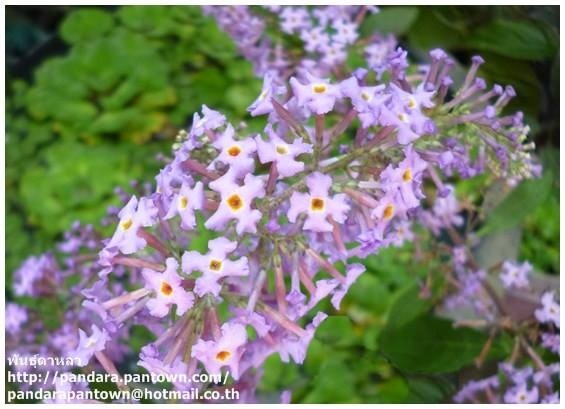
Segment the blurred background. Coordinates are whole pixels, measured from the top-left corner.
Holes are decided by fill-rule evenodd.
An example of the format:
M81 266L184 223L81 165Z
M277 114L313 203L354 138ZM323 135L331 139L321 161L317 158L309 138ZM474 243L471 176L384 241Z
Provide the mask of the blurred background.
M230 38L195 6L126 6L120 7L6 6L6 298L11 299L11 273L28 256L50 250L74 220L95 224L105 214L107 206L118 203L113 190L119 186L127 188L132 180L151 181L162 164L157 155L168 153L178 131L190 125L192 114L204 104L224 112L233 123L250 120L245 109L258 96L262 80L254 76L250 64L240 57ZM504 6L448 7L390 6L367 18L360 31L393 33L415 61L425 61L428 50L437 47L445 48L465 68L472 55L481 54L487 62L479 72L489 83L513 84L518 95L507 110L523 110L540 158L552 175L550 192L512 223L521 237L513 250L520 260L529 259L538 271L559 275L559 7ZM266 395L288 388L294 390L294 402L441 402L451 395L461 375L439 370L415 374L392 367L377 346L377 340L390 314L402 314L401 305L418 293L413 278L431 267L414 265L411 245L398 249L390 249L368 259L369 274L364 274L346 298L344 314L326 322L312 344L305 366L283 365L275 356L267 362L262 390ZM457 189L473 191L471 182ZM418 308L431 308L424 302Z

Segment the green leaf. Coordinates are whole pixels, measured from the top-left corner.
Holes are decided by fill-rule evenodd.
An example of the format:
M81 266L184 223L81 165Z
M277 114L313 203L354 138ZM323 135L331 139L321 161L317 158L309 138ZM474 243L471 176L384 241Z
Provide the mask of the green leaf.
M472 363L479 354L483 345L487 338L485 334L466 328L455 329L451 321L441 319L426 315L417 318L401 326L387 326L380 335L380 350L393 365L402 371L414 373L436 374L456 371Z
M387 328L397 328L402 326L428 311L433 304L432 299L423 299L419 296L420 290L417 284L410 284L405 289L400 291L395 301L392 305L388 314L388 319Z
M316 332L315 337L323 343L330 344L339 347L344 347L352 345L357 342L357 338L355 334L353 325L347 316L331 316L321 323Z
M399 7L384 7L377 13L371 15L365 19L360 29L361 34L364 36L374 34L375 32L385 34L391 33L399 35L408 31L418 16L419 11L417 7L405 6Z
M86 8L71 12L62 24L60 28L60 35L67 43L72 44L84 43L100 37L109 31L114 26L114 20L111 14L101 9L90 8Z
M538 25L528 21L518 21L506 19L495 19L486 25L478 28L470 38L468 45L480 50L492 51L508 57L527 60L542 60L546 58L551 57L556 53L558 44L548 30L544 30Z
M520 185L510 192L503 201L496 206L488 215L483 226L478 232L479 235L486 235L497 231L506 230L522 223L523 220L540 205L544 202L550 193L553 182L553 175L551 171L546 171L541 179L532 179L523 181Z

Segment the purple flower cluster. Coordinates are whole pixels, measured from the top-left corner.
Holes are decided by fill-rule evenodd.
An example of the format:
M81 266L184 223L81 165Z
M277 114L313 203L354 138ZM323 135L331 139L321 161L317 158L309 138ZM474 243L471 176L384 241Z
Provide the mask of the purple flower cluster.
M278 78L285 79L296 71L306 70L316 75L325 76L342 66L347 57L348 48L355 44L359 38L359 27L367 13L377 13L379 8L372 6L324 6L315 8L302 6L274 6L253 9L248 6L203 6L204 13L214 16L220 28L231 36L243 56L253 63L255 72L259 75L265 75L269 72L274 72ZM375 35L365 49L369 58L370 66L383 67L386 56L394 50L396 43L395 37ZM289 36L294 36L301 40L303 44L300 50L300 56L296 57L296 52L285 47L284 43L279 40L272 39L267 35L266 27L273 24L279 27L281 32Z
M337 68L343 63L347 46L357 42L359 23L370 7L270 7L279 14L283 32L301 37L306 53L293 62L280 44L274 46L264 34L266 23L248 7L209 7L204 7L230 35L264 80L260 95L247 109L252 116L266 118L262 133L250 134L230 123L224 115L204 105L201 113L195 113L190 131L182 133L171 158L155 178L155 183L130 196L119 192L124 206L110 210L115 229L112 237L102 240L92 228L75 225L59 248L67 261L62 268L52 254L29 258L16 273L14 291L17 296L72 295L61 326L45 344L36 337L44 325L27 310L10 303L10 349L27 353L52 353L80 359L79 366L96 365L113 374L127 352L138 355L138 365L151 373L218 374L229 371L231 385L241 392L240 401L251 402L262 365L269 356L277 353L284 362L302 363L315 331L328 315L315 309L326 298L336 309L365 268L358 260L384 248L415 239L411 227L416 221L437 237L447 231L455 242L456 229L464 223L453 186L444 180L448 177L468 178L490 171L512 183L539 174L540 168L529 155L532 145L524 143L528 131L521 114L507 115L502 112L515 91L495 85L490 91L476 73L483 60L476 56L461 86L456 90L449 72L454 63L442 49L430 52L431 63L419 74L407 76L408 56L390 37L377 37L366 48L367 64L350 74ZM474 262L462 239L452 251L454 292L444 301L448 309L467 306L491 324L502 317L486 283L488 274ZM549 364L521 378L513 371L503 400L525 402L550 399L548 384L556 369ZM552 293L545 293L534 316L545 329L540 339L546 349L558 352L559 307ZM527 289L530 265L505 262L500 277L506 289ZM133 325L146 327L153 339L138 351L128 351L123 342ZM472 400L480 390L492 394L500 385L496 377L467 385L455 400ZM177 389L208 386L175 383ZM78 276L78 284L66 285L69 276Z

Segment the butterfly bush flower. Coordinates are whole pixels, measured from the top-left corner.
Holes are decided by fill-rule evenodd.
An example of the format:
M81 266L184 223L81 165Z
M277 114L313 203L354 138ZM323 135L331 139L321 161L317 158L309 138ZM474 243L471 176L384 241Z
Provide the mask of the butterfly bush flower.
M222 237L215 239L208 242L209 253L203 255L195 251L189 251L184 253L182 259L182 270L189 274L194 271L202 272L202 276L196 279L195 286L195 292L201 297L208 293L218 296L221 287L218 283L220 278L231 276L244 276L248 274L248 261L245 256L234 261L227 258L228 253L232 253L237 248L237 242L230 241Z
M528 274L532 271L532 267L530 263L526 262L521 264L513 263L509 261L505 261L502 266L502 273L500 274L500 278L505 288L525 288L529 286Z
M210 229L217 230L221 230L225 228L227 223L232 219L236 219L236 231L240 235L246 232L255 233L257 223L261 217L261 213L257 209L253 209L251 205L254 199L264 196L264 181L260 178L247 173L242 185L238 184L231 179L230 174L227 175L210 183L210 188L220 194L220 203L217 211L206 221L205 226Z
M226 129L213 144L220 152L216 158L209 166L210 169L218 162L225 164L230 166L230 170L238 177L245 175L253 171L255 162L252 155L256 150L256 145L253 140L243 140L239 141L234 139L235 131L232 125L230 123Z
M91 325L91 335L89 336L81 329L79 329L79 343L75 351L70 354L74 358L78 358L82 366L87 365L93 355L97 352L104 351L106 343L109 339L107 332L103 329L99 329L96 325Z
M210 375L218 375L223 367L229 367L230 373L236 381L239 377L239 361L243 351L243 347L247 339L247 334L243 325L231 323L224 323L221 328L221 336L216 340L207 341L200 339L194 346L192 350L192 356L202 363Z
M329 196L329 191L332 185L332 180L330 176L319 173L315 173L307 178L306 183L310 193L294 192L290 199L290 207L288 211L288 218L290 222L294 223L301 212L307 214L303 229L319 232L331 231L333 226L328 220L328 216L341 225L345 220L349 206L346 201L346 194L337 194L332 197Z
M324 114L333 109L336 101L341 95L339 88L337 85L330 84L328 79L318 78L307 72L305 76L307 82L305 85L295 78L290 78L290 85L299 105L307 107L312 112L316 114Z
M153 225L157 212L157 210L149 198L142 198L140 201L134 195L128 203L120 212L118 216L120 220L117 229L106 247L109 248L115 247L125 254L129 254L134 253L146 246L146 240L138 235L139 229L144 227Z
M183 288L181 278L177 272L179 265L177 261L173 258L166 259L166 269L162 273L146 269L141 272L147 284L147 288L154 291L155 297L148 301L147 306L151 314L157 317L162 317L168 314L171 305L176 305L176 311L177 315L182 315L194 304L194 296Z
M194 228L196 224L195 210L201 210L204 203L204 198L203 185L200 181L195 184L193 188L190 188L187 183L183 183L180 188L178 193L174 195L167 213L164 218L166 220L174 217L179 214L181 218L181 227L186 230L190 230Z
M547 292L542 295L541 300L541 308L535 310L535 316L540 323L553 323L558 329L560 325L560 307L558 303L554 299L554 292Z
M299 155L312 152L312 145L304 143L302 139L295 139L292 143L288 143L278 136L276 131L269 125L264 131L268 135L269 141L264 141L259 135L255 139L259 160L263 163L275 163L278 174L282 177L289 177L304 170L304 163L295 158Z

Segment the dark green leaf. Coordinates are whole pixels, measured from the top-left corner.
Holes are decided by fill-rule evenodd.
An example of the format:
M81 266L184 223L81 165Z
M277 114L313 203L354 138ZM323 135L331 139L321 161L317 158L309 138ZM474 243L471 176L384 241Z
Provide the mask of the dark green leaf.
M388 34L386 33L403 34L409 29L416 19L419 11L417 7L410 7L403 6L399 7L384 7L377 13L371 15L365 19L360 29L362 35L370 35L375 33Z
M469 45L479 50L493 51L502 55L514 58L528 60L541 60L553 56L557 50L557 43L550 36L549 32L541 28L536 24L526 21L518 21L506 19L496 19L486 25L478 28L470 38Z
M451 321L441 319L431 316L421 316L401 326L387 326L380 335L380 348L385 357L390 360L393 365L402 371L410 373L419 373L434 374L452 372L472 363L479 354L483 345L487 338L485 334L466 328L455 329Z
M553 181L553 173L547 170L541 179L532 179L523 181L521 184L508 194L506 198L491 211L487 217L484 225L478 232L479 235L484 235L498 231L505 230L520 224L528 214L535 210L538 206L544 202L550 193Z

